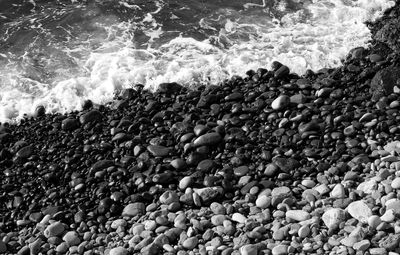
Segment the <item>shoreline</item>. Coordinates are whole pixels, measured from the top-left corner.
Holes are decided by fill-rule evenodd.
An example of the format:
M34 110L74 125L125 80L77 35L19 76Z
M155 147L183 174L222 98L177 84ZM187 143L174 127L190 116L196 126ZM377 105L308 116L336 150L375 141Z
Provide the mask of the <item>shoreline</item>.
M108 106L94 106L87 100L83 111L64 114L45 114L44 108L39 108L35 117L24 119L17 125L0 124L0 254L140 254L271 254L275 255L292 254L400 254L400 228L397 222L400 211L400 132L399 123L400 46L395 37L400 28L400 8L397 2L395 7L388 11L371 26L373 34L372 47L365 49L360 47L351 50L342 67L308 72L301 77L290 72L289 68L275 61L270 68L248 71L246 77L235 76L220 86L203 86L191 91L175 83L163 83L155 94L140 88L123 90Z

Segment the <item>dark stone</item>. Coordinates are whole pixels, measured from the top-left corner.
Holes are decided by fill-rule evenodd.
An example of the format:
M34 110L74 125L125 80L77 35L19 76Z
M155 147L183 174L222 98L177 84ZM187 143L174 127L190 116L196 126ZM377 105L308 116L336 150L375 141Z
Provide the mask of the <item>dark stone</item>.
M157 91L163 93L170 94L174 94L180 92L183 87L177 83L175 82L171 82L173 83L163 83L159 84Z
M23 159L25 159L29 157L33 154L34 147L31 145L29 145L24 147L19 150L18 151L16 154L17 157Z
M373 99L376 101L380 99L382 97L389 94L393 93L393 89L395 85L396 86L400 87L400 67L395 67L391 66L383 69L377 72L371 81L370 88L370 90L373 95Z
M222 138L220 134L215 132L211 133L208 133L201 136L196 139L193 143L195 147L205 146L209 146L219 144L222 140Z
M164 157L170 154L171 149L167 147L158 145L150 145L146 147L148 148L147 149L153 156L158 157Z
M299 161L296 160L292 158L289 158L277 157L273 159L272 162L278 166L283 172L288 173L292 172L292 171L301 166L299 162Z
M114 161L110 160L101 160L97 162L91 167L91 173L95 173L102 170L112 166L114 166Z
M77 119L70 117L71 118L64 119L61 124L61 128L65 131L72 131L79 127L79 121Z
M84 125L91 122L100 122L102 120L103 116L103 115L100 111L96 110L92 110L88 112L82 115L81 115L79 119L81 124Z

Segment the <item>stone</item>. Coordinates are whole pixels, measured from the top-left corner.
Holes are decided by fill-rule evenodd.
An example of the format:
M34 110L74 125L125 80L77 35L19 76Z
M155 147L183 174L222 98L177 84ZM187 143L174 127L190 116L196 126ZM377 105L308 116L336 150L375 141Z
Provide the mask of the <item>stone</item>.
M39 254L41 247L41 246L43 243L42 239L38 238L36 240L29 244L30 254L34 255ZM0 246L0 252L1 253L5 252L5 249L3 252L2 250ZM1 247L1 242L0 240L0 245Z
M358 242L356 242L353 246L353 250L354 248L357 252L359 250L364 252L365 251L369 248L371 243L370 242L370 241L365 239L363 240L362 240Z
M182 244L182 246L186 249L191 250L195 248L197 246L198 242L198 238L196 237L189 237L191 238L187 238Z
M129 204L123 209L122 216L133 217L137 216L138 215L143 215L145 212L145 204L144 204L140 202L135 202L137 203L133 203Z
M400 177L396 177L391 183L391 187L394 189L400 189Z
M272 162L278 166L278 167L282 172L289 173L293 171L297 168L300 167L300 163L296 159L290 158L281 157L277 157L273 159Z
M272 109L277 110L282 110L287 108L290 104L290 97L286 95L281 95L277 97L271 104Z
M175 202L179 202L179 197L177 193L173 191L165 191L160 197L159 199L160 203L168 205Z
M69 231L63 236L62 240L66 242L66 243L69 247L74 246L80 245L81 241L77 232L75 231Z
M386 210L392 209L393 210L395 214L400 214L400 200L395 198L391 199L390 199L385 202Z
M379 241L379 247L385 248L388 251L393 251L397 248L398 248L400 241L400 235L398 234L389 234L389 235L383 238Z
M265 209L269 207L271 203L271 198L265 195L262 195L258 197L255 203L257 207L262 208L260 209Z
M324 223L329 229L338 227L340 223L346 220L345 212L343 209L335 208L330 208L325 211L326 212L322 215L322 219Z
M65 119L64 119L61 124L61 126L62 130L67 131L72 131L79 127L79 121L77 119L70 117Z
M103 116L103 115L100 111L96 110L90 110L90 111L86 113L81 115L79 119L80 123L83 125L93 122L98 122L102 120Z
M183 177L180 181L178 187L179 185L179 189L184 190L192 185L193 181L193 178L190 176L187 176Z
M128 253L129 253L127 249L123 247L114 247L116 248L112 248L109 253L109 255L128 255Z
M380 217L376 215L373 215L369 217L367 222L369 226L373 229L377 229L375 228L380 225L382 221Z
M393 66L389 66L378 71L372 79L370 85L370 90L373 95L373 99L377 100L381 97L393 93L394 86L398 85L400 82L400 68L398 67Z
M387 253L386 249L384 248L371 248L367 251L369 251L370 255L386 255Z
M203 203L208 204L210 203L222 194L223 191L221 187L205 187L207 188L194 189L194 191L201 199Z
M304 238L308 237L311 232L309 225L305 225L301 227L300 227L298 231L298 235L300 238Z
M354 218L361 222L367 223L370 216L372 216L372 211L364 201L360 200L359 201L355 201L349 204L346 210L347 210L350 215Z
M216 132L212 132L214 133L207 133L203 135L202 135L194 140L193 144L195 147L206 146L210 146L219 144L222 140L222 138L220 134Z
M25 146L19 150L18 151L16 154L17 157L23 159L29 158L33 153L34 147L32 145L28 145L26 146Z
M394 209L389 209L387 210L386 210L384 214L380 217L381 221L390 223L395 221L396 216L393 210Z
M224 214L222 215L226 214L226 208L221 204L217 202L212 202L210 205L210 210L215 214Z
M5 243L1 240L0 241L0 253L5 253L7 251L7 247Z
M240 254L243 255L256 255L258 254L258 250L256 245L252 244L247 244L249 245L245 245L240 248Z
M169 94L175 94L179 92L180 92L183 87L179 84L175 82L171 82L173 83L160 83L157 88L157 91L162 93Z
M247 219L243 214L239 213L233 213L232 218L233 221L240 223L245 223L246 219Z
M272 250L272 255L287 255L288 253L288 246L284 244L278 244L280 245L276 245Z
M339 183L340 184L336 184L334 188L332 190L330 196L332 198L345 198L346 196L346 194L345 189L343 185Z
M164 146L156 145L150 145L146 147L148 148L147 149L153 156L158 157L163 157L168 156L171 150L170 148Z
M293 219L291 220L298 221L304 221L310 219L311 216L310 215L308 212L301 210L288 210L286 213L286 218Z
M65 231L65 227L64 224L58 221L53 223L48 226L47 227L44 232L45 237L48 238L54 236L59 236Z

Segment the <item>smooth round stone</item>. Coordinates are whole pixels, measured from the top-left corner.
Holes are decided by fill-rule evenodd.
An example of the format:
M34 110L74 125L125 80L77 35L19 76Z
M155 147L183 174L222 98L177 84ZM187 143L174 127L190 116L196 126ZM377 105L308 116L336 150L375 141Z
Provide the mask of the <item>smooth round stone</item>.
M311 216L310 215L308 212L301 210L288 210L286 213L286 217L293 220L298 221L304 221L310 219Z
M187 229L187 226L186 221L187 223L187 218L185 214L179 214L174 220L174 227L185 230Z
M217 215L213 215L211 218L211 223L215 226L219 226L223 225L223 222L227 219L225 215L219 214Z
M198 238L196 237L189 237L191 238L187 238L183 243L182 246L186 249L191 250L195 248L197 246L198 242Z
M148 148L147 149L153 156L158 157L164 157L168 155L170 153L171 149L167 147L159 145L150 145L146 147Z
M240 248L240 254L243 255L256 255L258 254L258 250L256 245L252 244L247 244L249 245L245 245Z
M248 166L240 166L234 169L234 174L237 176L241 177L246 175L249 171L249 170Z
M219 144L222 140L222 138L220 134L216 132L212 132L214 133L209 133L202 135L196 139L194 140L193 145L196 147L205 146L209 146Z
M337 208L330 208L325 211L326 212L322 215L322 219L325 225L329 228L337 227L341 222L345 221L346 217L345 211L343 209Z
M112 248L109 253L109 255L128 255L128 250L123 247L115 247L117 248Z
M69 247L68 246L65 242L63 242L57 246L55 250L57 253L62 254L66 254L66 251L67 253Z
M64 224L58 221L51 224L45 229L44 234L46 238L52 237L53 236L58 236L62 234L64 232L65 228Z
M175 159L170 162L171 166L175 168L177 170L181 170L186 168L187 166L186 161L180 158L176 158L178 159Z
M300 238L304 238L308 237L311 231L310 232L310 228L309 225L303 225L305 226L300 227L298 231L298 235Z
M371 215L368 219L368 224L372 229L376 229L377 226L380 225L382 221L380 217L376 215Z
M193 178L190 176L186 176L182 178L179 182L179 189L184 190L190 186L191 186L193 182Z
M346 194L345 189L343 185L339 183L340 184L336 184L334 188L332 190L330 196L332 198L345 198L346 196Z
M30 253L34 255L39 253L41 248L41 246L43 242L40 238L37 238L36 240L29 244ZM4 253L5 251L6 250L2 251L2 249L1 245L2 241L0 239L0 253ZM3 244L5 245L4 242Z
M306 179L304 180L300 183L304 186L308 188L312 188L316 185L315 181Z
M288 105L289 107L290 101L290 97L286 95L281 95L277 97L271 104L272 109L276 110L280 110L285 109Z
M272 250L272 255L287 255L288 253L288 246L283 244L278 244L280 245L276 245Z
M271 198L265 195L262 195L258 197L255 203L257 207L260 207L258 208L264 209L268 208L271 204Z
M400 189L400 177L397 177L392 181L391 186L393 189Z
M208 127L204 125L200 124L195 126L193 132L194 130L194 134L197 136L200 136L204 134L208 131Z
M232 216L232 220L239 223L245 223L246 219L247 219L243 214L239 213L234 213Z
M225 215L226 213L226 208L221 204L217 202L212 202L210 206L211 211L215 214L220 214Z
M391 209L387 210L386 211L380 218L383 222L385 222L392 223L395 219L396 217L394 211Z

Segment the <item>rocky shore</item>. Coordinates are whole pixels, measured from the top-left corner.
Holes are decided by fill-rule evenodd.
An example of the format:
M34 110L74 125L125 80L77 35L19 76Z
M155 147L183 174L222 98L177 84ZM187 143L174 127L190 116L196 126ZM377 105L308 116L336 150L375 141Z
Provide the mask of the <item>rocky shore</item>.
M43 108L38 108L35 117L26 118L17 125L1 124L0 130L0 254L105 254L116 255L139 254L239 254L246 255L269 254L351 254L392 255L400 254L400 69L399 41L400 11L397 5L379 20L370 25L373 36L372 47L352 49L341 68L310 71L301 76L290 72L289 68L275 61L270 68L248 71L246 77L233 77L221 85L211 85L190 90L175 83L162 84L156 93L143 90L141 86L124 90L109 105L97 106L87 101L82 112L48 115Z

